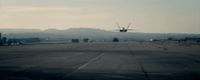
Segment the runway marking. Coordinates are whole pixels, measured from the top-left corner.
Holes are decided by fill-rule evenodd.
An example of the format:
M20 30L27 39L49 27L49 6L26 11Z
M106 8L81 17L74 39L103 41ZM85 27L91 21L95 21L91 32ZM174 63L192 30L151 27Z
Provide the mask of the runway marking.
M98 59L104 55L104 53L102 53L96 57L91 59L86 63L82 65L72 72L67 75L68 76L69 76L75 73L81 69L85 68L85 67L94 61Z
M85 67L92 62L98 59L104 55L103 53L98 56L90 60L86 63L79 67L77 70L79 70Z
M147 71L146 71L144 67L140 61L141 60L138 60L135 56L135 54L133 54L134 52L133 53L130 47L129 48L131 54L134 58L136 62L140 67L141 71L143 72L145 77L147 80L151 80L149 76Z
M141 70L144 74L147 79L148 80L150 80L148 73L145 69L141 62L139 60L135 58L135 59L137 63L140 67ZM133 56L134 56L134 55L133 54Z

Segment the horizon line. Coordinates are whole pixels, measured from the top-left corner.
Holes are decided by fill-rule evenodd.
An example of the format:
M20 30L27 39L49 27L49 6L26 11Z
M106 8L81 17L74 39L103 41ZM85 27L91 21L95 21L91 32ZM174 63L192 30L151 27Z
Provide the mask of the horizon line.
M48 28L44 29L36 28L0 28L0 30L32 30L30 29L35 30L44 31L52 29L57 30L62 30L60 31L64 30L77 29L91 29L102 30L112 32L117 32L119 31L114 31L114 29L112 30L107 30L99 28L83 28L79 27L81 28L67 28L63 29L55 28ZM136 32L131 31L126 33L141 33L154 34L200 34L200 33L193 33L189 32L191 33L187 32L189 33L183 32L142 32L134 31Z

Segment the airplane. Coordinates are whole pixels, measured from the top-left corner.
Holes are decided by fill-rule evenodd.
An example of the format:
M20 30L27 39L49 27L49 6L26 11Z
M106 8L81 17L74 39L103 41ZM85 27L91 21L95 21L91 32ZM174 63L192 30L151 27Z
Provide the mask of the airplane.
M119 32L129 32L127 31L132 29L129 29L129 28L131 24L130 22L127 27L121 27L117 22L117 27L119 28Z

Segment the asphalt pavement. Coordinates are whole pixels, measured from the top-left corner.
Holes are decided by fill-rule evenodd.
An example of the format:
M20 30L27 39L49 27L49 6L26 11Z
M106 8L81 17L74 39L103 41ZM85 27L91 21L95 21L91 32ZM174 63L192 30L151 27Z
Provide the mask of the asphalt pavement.
M137 42L133 43L96 43L74 44L45 44L31 45L9 46L0 46L0 80L200 80L200 57L199 46L193 46L191 47L166 44L168 45L149 43L140 43Z

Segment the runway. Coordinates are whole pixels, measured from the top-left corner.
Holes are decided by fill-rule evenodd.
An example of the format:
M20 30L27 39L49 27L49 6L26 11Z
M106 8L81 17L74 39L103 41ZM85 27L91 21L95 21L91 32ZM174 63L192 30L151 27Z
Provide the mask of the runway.
M200 45L195 45L185 46L172 43L166 43L160 44L145 42L134 42L130 43L89 43L67 44L43 44L31 45L9 46L0 46L0 80L200 80Z

